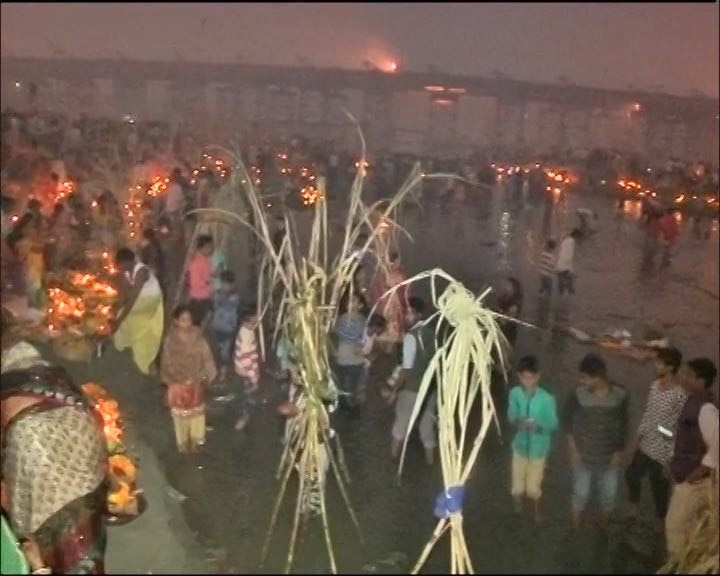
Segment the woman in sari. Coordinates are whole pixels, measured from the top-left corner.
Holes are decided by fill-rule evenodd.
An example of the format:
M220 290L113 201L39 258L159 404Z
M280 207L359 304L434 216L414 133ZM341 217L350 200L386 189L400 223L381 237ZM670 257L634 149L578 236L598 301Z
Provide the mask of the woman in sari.
M407 286L402 286L389 295L384 295L387 291L397 286L407 279L401 269L400 260L398 253L391 253L388 259L388 264L386 269L377 272L371 288L371 298L377 313L383 316L387 322L387 328L383 336L388 350L400 345L406 328L405 321L408 298Z
M198 451L205 442L206 425L205 416L205 387L215 379L217 371L213 354L207 341L199 328L194 325L191 310L186 306L179 306L174 313L174 320L163 345L161 360L161 380L167 387L167 403L171 411L175 432L178 451L182 454Z
M164 313L162 292L158 280L147 266L137 261L134 251L122 247L116 254L116 264L123 274L124 288L118 307L119 313L116 319L116 329L113 339L115 347L119 350L130 348L136 365L142 374L149 374L151 366L157 357L161 344L164 326Z
M6 509L11 530L18 539L36 542L43 564L54 574L104 574L107 454L101 423L82 391L74 385L64 369L46 365L31 346L21 343L7 350L3 341L3 363L0 387L0 423L2 431L2 506Z

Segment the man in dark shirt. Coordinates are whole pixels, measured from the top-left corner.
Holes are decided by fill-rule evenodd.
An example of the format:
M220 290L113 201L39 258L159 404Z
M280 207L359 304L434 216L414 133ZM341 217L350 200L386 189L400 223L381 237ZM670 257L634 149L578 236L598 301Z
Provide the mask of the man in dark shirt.
M679 561L685 556L693 534L704 514L712 504L709 495L717 478L719 454L718 410L715 399L710 390L717 376L717 368L709 358L695 358L687 363L681 382L688 396L679 417L670 468L672 478L675 483L665 521L667 552L672 561ZM713 489L717 492L717 483Z
M628 395L625 389L608 381L605 361L597 355L589 354L584 357L579 366L581 385L570 396L564 409L563 428L567 438L573 475L572 509L573 528L579 528L590 494L593 481L597 484L601 510L601 525L606 525L610 515L615 507L622 455L625 449L628 427Z

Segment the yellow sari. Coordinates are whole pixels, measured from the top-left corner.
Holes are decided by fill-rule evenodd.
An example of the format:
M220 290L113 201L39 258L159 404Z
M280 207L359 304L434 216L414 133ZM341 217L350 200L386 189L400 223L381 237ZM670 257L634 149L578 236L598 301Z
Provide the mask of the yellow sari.
M164 327L164 311L162 293L154 275L150 271L150 276L128 314L114 335L113 342L116 349L121 350L131 348L135 364L143 374L149 374L150 367L156 358L160 350ZM133 281L139 269L145 265L137 264L133 273Z

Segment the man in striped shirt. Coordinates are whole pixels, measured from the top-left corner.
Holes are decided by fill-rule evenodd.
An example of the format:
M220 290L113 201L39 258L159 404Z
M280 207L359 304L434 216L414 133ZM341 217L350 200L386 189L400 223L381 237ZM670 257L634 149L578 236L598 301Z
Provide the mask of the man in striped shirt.
M545 247L539 259L540 281L540 294L550 296L553 289L553 283L556 265L556 254L555 256L556 242L553 240L547 240Z
M682 354L675 348L659 349L655 365L658 377L651 385L646 407L631 450L632 460L626 472L626 482L630 499L629 518L634 519L637 515L643 477L648 476L655 504L657 522L656 527L661 531L667 511L670 495L670 483L667 469L671 460L678 418L687 397L677 380L677 375L682 363Z

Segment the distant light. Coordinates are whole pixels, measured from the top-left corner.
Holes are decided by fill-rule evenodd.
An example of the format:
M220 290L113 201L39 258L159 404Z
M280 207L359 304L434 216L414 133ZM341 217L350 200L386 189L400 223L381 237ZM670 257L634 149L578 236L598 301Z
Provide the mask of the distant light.
M21 88L21 82L17 81L15 83L15 87L17 88Z
M442 98L438 98L433 100L433 104L441 105L444 106L451 105L455 102L453 100Z
M640 112L641 110L641 106L640 104L636 102L637 103L633 103L631 107L634 112Z
M392 60L388 61L384 68L386 72L390 73L394 73L398 71L398 65L396 61Z
M447 90L451 93L456 94L464 94L466 93L466 89L462 88L450 88Z
M424 87L424 90L430 92L440 93L445 91L445 87L437 85L429 85Z

